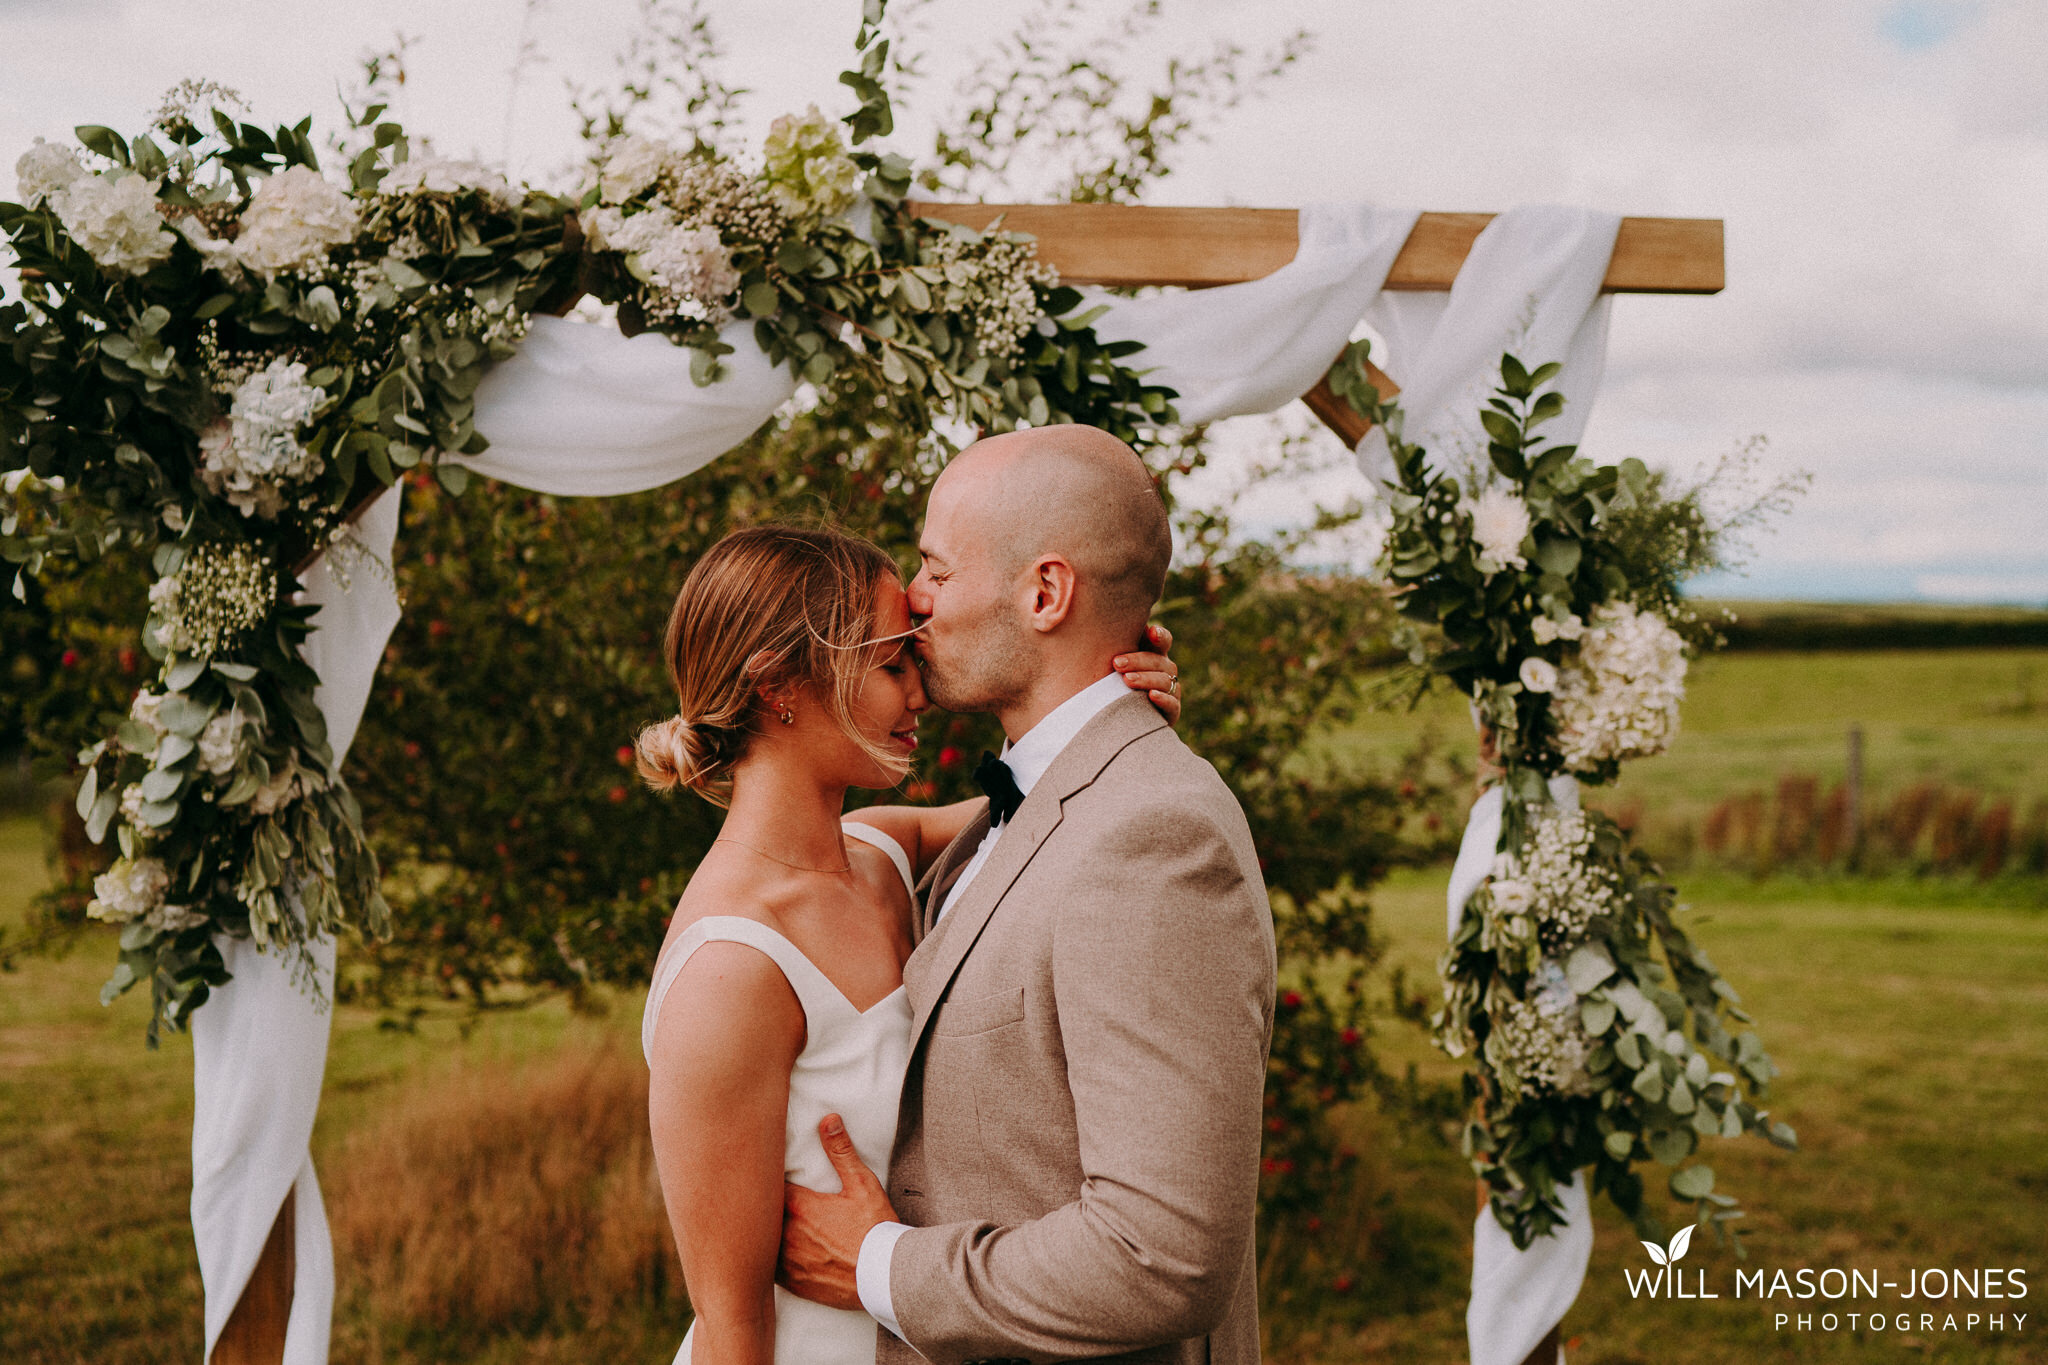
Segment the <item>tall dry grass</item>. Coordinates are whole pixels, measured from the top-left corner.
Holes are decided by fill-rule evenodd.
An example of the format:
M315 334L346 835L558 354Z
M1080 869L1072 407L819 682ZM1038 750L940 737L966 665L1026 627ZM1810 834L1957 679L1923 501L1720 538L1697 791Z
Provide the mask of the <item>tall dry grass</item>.
M647 1081L644 1066L617 1047L582 1047L528 1063L464 1067L420 1078L396 1095L381 1117L352 1132L323 1169L341 1288L354 1307L393 1335L526 1332L548 1327L595 1327L664 1308L685 1322L687 1307L653 1161L646 1119Z
M1853 820L1847 791L1840 782L1824 790L1819 778L1801 773L1782 776L1773 795L1757 790L1736 793L1715 804L1695 831L1688 822L1663 821L1648 833L1652 850L1673 863L1695 862L1765 874L1784 868L1972 876L1984 881L2005 874L2037 876L2048 872L2048 799L2034 801L2024 821L2013 799L1926 780L1868 801L1859 828Z

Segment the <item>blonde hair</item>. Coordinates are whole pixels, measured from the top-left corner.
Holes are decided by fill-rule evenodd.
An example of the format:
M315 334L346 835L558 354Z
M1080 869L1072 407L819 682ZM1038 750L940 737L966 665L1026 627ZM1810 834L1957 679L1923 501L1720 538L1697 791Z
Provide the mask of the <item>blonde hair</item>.
M733 772L763 716L762 689L809 686L844 733L886 769L907 773L908 763L862 735L852 709L863 677L895 642L873 638L879 584L899 572L895 563L875 544L830 528L768 525L732 532L695 563L677 597L666 631L664 653L679 700L679 715L643 728L636 739L636 769L651 788L664 791L683 786L723 807L730 799Z

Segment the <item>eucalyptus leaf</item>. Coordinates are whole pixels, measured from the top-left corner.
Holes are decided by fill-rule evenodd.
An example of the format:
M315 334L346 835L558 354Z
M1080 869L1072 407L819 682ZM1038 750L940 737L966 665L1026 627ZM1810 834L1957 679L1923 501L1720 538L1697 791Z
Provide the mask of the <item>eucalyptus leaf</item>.
M141 783L141 791L146 803L157 803L171 801L184 786L187 774L173 769L155 768L145 775Z
M103 842L107 829L119 810L119 799L116 793L110 789L99 793L89 812L84 815L85 828L89 839L95 846Z
M174 658L164 677L165 686L172 692L180 693L191 687L206 671L208 661L204 656L187 655Z
M1711 1169L1704 1165L1696 1164L1676 1170L1670 1178L1669 1184L1672 1194L1680 1199L1695 1200L1702 1199L1714 1189L1714 1175Z
M172 823L179 812L179 806L174 802L146 802L140 806L137 817L138 823L146 828L159 829Z
M170 732L196 738L211 718L216 708L183 692L171 692L161 700L158 710L158 719Z

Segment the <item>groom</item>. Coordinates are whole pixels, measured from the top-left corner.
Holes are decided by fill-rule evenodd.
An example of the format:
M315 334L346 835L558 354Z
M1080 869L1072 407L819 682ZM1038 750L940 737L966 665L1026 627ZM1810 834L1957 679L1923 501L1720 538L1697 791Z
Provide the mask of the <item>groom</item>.
M1058 425L978 441L949 464L930 494L911 609L926 619L919 648L931 700L951 710L995 712L1010 743L979 772L992 805L940 858L919 888L918 946L905 968L914 1042L886 1192L831 1118L821 1129L844 1186L836 1195L789 1187L781 1281L804 1298L870 1312L882 1325L880 1362L1077 1359L1254 1365L1259 1359L1253 1234L1263 1090L1274 995L1274 935L1256 856L1241 809L1211 766L1186 749L1143 695L1127 690L1111 661L1136 644L1162 588L1171 548L1165 509L1135 453L1111 435L1088 427Z

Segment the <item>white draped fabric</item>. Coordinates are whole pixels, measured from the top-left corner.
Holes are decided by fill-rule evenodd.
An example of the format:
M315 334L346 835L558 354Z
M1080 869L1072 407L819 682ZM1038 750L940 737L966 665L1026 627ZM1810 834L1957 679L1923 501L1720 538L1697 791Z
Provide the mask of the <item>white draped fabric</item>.
M1522 206L1499 215L1481 232L1449 293L1382 292L1364 315L1386 340L1388 354L1378 362L1400 383L1405 438L1445 458L1465 451L1482 458L1486 440L1476 415L1498 380L1500 355L1511 352L1531 368L1554 360L1564 366L1553 386L1567 399L1564 413L1541 430L1554 443L1575 443L1582 433L1604 369L1610 302L1599 293L1619 228L1620 216L1564 206ZM1392 471L1385 435L1375 427L1359 444L1358 459L1369 479L1389 479Z
M231 980L194 1014L191 1027L195 1060L192 1219L205 1294L205 1360L211 1352L254 1269L288 1190L296 1187L295 1282L284 1365L319 1365L326 1361L334 1283L332 1248L309 1145L324 1074L335 963L333 940L315 942L311 981L298 974L289 956L258 951L250 941L217 937ZM323 558L302 577L302 600L321 605L303 654L322 679L316 694L337 768L346 756L364 712L374 671L401 611L389 568L403 489L394 486L368 509L353 532L362 553Z
M1473 1286L1467 1314L1468 1341L1472 1365L1520 1365L1573 1304L1582 1285L1594 1243L1589 1197L1583 1178L1560 1187L1565 1223L1553 1236L1539 1240L1526 1251L1519 1250L1488 1208L1480 1211L1475 1220ZM1447 934L1455 936L1467 901L1489 874L1498 848L1503 816L1503 790L1496 785L1475 801L1453 870L1447 896ZM1559 806L1575 810L1580 802L1577 780L1566 776L1550 780L1550 799Z
M1616 222L1606 218L1606 247L1592 216L1551 209L1510 211L1483 233L1457 288L1437 313L1381 294L1386 273L1418 216L1414 210L1320 205L1302 210L1297 258L1268 278L1204 291L1108 301L1098 334L1146 343L1134 362L1180 393L1176 406L1188 422L1275 410L1313 387L1364 316L1403 342L1394 350L1408 405L1435 392L1439 409L1450 411L1471 366L1494 361L1535 298L1528 357L1571 354L1571 375L1597 374L1606 313L1593 302ZM292 1365L326 1360L334 1267L308 1145L326 1058L333 945L322 945L315 992L302 989L277 957L222 940L234 978L195 1017L194 1223L207 1299L207 1354L243 1292L287 1189L298 1188L297 1278L285 1360ZM690 381L690 353L653 334L627 339L607 327L542 316L514 358L494 368L477 391L476 422L491 448L461 462L488 477L554 495L607 496L647 490L688 475L758 430L796 390L787 370L769 364L744 325L727 329L726 378L706 388ZM386 569L372 563L345 564L347 584L324 563L305 575L306 598L323 604L305 654L323 679L318 695L338 764L352 739L399 607ZM358 533L366 548L387 567L398 524L397 490L376 503ZM1601 263L1588 278L1583 265L1597 249ZM1466 288L1476 264L1486 285Z
M1459 464L1483 464L1486 438L1476 415L1498 380L1501 353L1513 353L1530 368L1556 360L1563 367L1553 386L1567 399L1563 414L1541 430L1552 443L1576 443L1582 436L1604 368L1610 301L1599 293L1620 224L1620 216L1564 206L1524 206L1499 215L1480 235L1448 294L1382 293L1365 315L1388 343L1383 365L1402 384L1403 437ZM1522 1252L1487 1209L1475 1218L1472 1293L1466 1317L1472 1365L1521 1365L1577 1298L1594 1245L1588 1194L1582 1177L1560 1188L1566 1225ZM1447 894L1447 933L1455 934L1466 902L1489 872L1500 838L1503 794L1497 787L1478 798L1470 815ZM1360 467L1373 480L1391 477L1391 458L1384 434L1374 428L1358 446ZM1567 776L1551 783L1552 800L1576 808L1578 784Z

